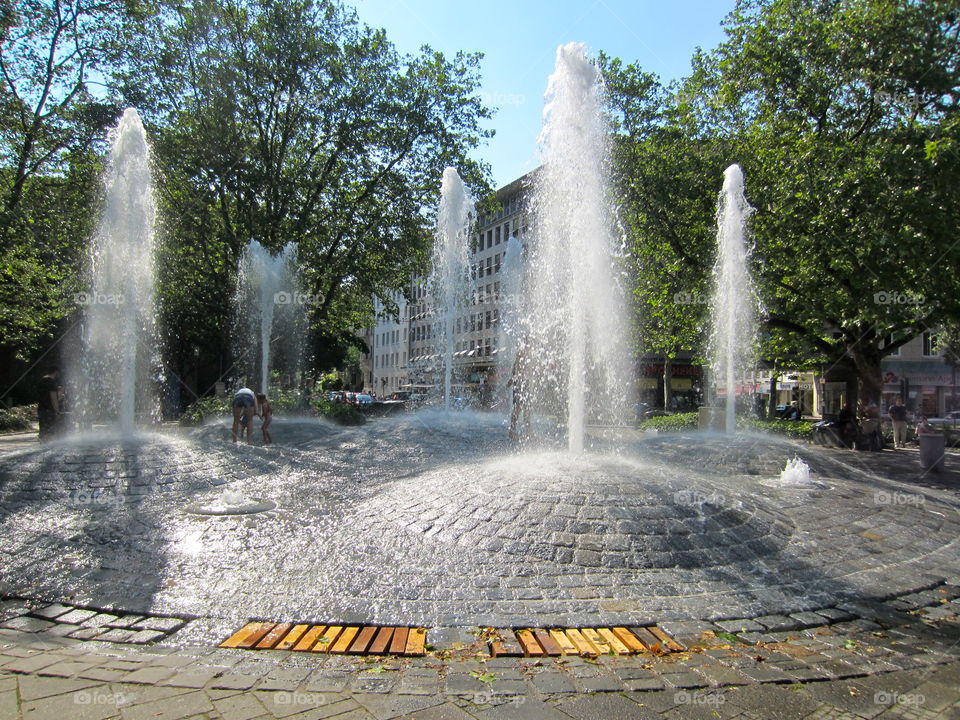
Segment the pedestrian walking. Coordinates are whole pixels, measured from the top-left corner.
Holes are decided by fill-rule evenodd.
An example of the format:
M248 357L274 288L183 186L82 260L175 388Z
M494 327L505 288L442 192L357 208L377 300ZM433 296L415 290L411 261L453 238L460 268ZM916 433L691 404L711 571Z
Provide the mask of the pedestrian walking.
M894 449L905 447L907 432L907 409L904 405L902 396L898 396L895 401L895 404L888 409L888 414L892 420L894 439Z

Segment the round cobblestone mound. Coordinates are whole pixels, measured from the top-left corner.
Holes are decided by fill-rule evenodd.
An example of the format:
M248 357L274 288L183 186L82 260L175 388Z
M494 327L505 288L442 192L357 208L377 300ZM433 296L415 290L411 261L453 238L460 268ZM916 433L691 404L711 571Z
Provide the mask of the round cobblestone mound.
M458 468L445 468L400 481L387 492L370 501L365 513L372 519L381 518L425 538L483 551L530 556L542 560L588 567L629 568L697 568L777 553L787 544L793 529L791 520L757 496L727 497L719 487L688 472L672 472L666 468L614 457L592 456L572 457L564 453L541 453L530 456L516 456Z

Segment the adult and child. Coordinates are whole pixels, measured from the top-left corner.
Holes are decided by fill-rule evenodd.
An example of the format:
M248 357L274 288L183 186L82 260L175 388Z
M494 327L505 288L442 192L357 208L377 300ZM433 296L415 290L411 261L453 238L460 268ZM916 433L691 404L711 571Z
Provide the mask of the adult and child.
M264 393L255 393L251 389L244 387L235 392L232 403L233 420L232 431L232 441L236 443L241 427L245 433L247 443L252 445L253 425L253 417L260 417L262 421L261 428L264 444L272 444L272 437L269 431L269 427L272 422L272 406Z

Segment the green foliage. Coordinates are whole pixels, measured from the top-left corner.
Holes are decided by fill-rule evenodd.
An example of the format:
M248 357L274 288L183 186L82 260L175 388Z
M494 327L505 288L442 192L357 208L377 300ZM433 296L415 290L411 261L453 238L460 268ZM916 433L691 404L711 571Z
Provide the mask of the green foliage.
M17 432L31 430L31 422L21 408L11 408L13 409L0 408L0 432ZM35 415L35 406L33 409Z
M698 413L694 412L692 413L682 413L651 418L644 421L638 426L640 430L655 430L662 433L675 432L680 432L694 430L698 427Z
M337 423L341 425L350 426L357 426L365 424L366 418L363 414L352 405L345 403L332 402L325 399L315 401L314 406L320 416Z
M180 418L180 424L186 426L200 426L207 420L214 417L226 417L231 414L230 403L227 397L205 397L197 400L185 409Z
M170 352L183 357L197 345L206 356L228 344L228 308L239 256L253 237L273 252L295 243L314 334L308 342L323 369L339 362L351 343L346 331L365 326L373 312L372 296L386 298L426 262L442 168L454 164L477 191L484 189L486 170L467 156L488 133L478 124L490 114L479 101L479 55L459 53L450 59L427 48L414 56L401 56L382 32L360 25L354 13L333 0L252 0L195 0L172 7L157 17L153 39L134 60L125 80L125 94L148 116L157 159L163 170L163 199L168 218L167 242L160 259L165 321L180 344Z
M738 417L737 422L738 429L759 432L766 432L783 435L795 440L812 440L814 423L807 421L773 420L761 420L753 418Z

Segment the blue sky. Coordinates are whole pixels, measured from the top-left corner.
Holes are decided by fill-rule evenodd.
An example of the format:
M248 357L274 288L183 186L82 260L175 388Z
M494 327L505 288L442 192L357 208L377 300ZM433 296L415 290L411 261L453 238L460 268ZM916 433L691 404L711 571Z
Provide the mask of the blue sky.
M553 66L556 46L572 41L585 42L594 56L601 49L659 75L664 82L687 76L695 47L712 48L724 39L721 21L733 8L734 0L492 0L477 2L452 2L448 0L349 0L365 24L386 29L388 36L401 52L415 52L423 43L449 54L461 50L483 52L482 76L485 104L499 108L488 125L497 135L474 154L491 165L495 187L503 186L538 165L536 139L540 129L543 94Z

